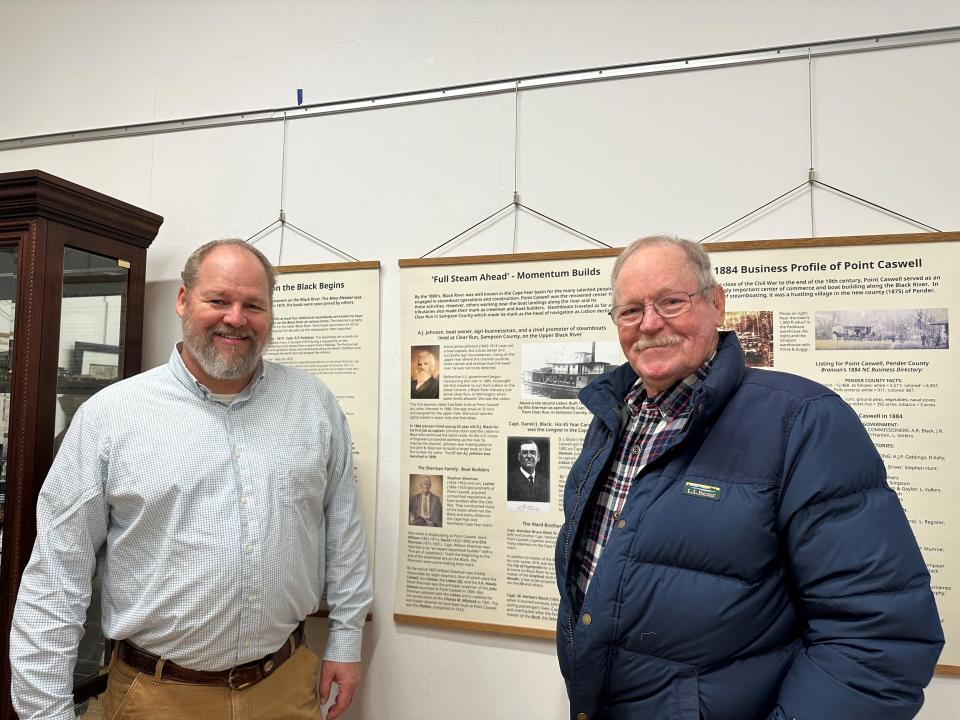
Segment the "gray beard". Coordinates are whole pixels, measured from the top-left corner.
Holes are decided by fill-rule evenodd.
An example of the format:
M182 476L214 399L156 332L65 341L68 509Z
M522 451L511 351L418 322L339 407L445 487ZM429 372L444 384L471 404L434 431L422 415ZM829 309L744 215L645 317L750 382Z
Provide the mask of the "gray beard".
M219 380L229 380L240 379L252 374L259 362L261 354L265 349L270 339L269 335L263 347L249 353L237 356L225 356L218 352L213 342L212 337L215 331L208 331L205 335L199 336L192 331L185 318L182 324L183 328L183 339L184 347L196 361L207 375Z

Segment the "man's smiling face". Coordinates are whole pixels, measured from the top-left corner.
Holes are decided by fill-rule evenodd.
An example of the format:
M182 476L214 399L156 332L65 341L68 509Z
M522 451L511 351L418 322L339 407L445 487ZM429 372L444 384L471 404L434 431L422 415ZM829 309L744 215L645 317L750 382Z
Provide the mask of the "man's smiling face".
M188 291L181 287L177 302L177 311L182 321L184 362L198 380L215 392L237 392L247 385L270 338L271 324L270 295L266 271L254 255L240 247L225 245L212 250L200 264L195 285Z

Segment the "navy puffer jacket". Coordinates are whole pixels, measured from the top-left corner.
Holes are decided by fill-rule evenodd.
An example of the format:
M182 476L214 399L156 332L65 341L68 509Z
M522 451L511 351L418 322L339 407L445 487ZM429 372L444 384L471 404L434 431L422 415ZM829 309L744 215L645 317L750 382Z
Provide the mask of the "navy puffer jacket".
M594 415L581 454L569 473L564 496L565 523L558 537L556 560L560 597L556 646L574 720L836 720L913 718L919 709L944 639L922 556L895 493L887 486L884 465L855 412L828 388L794 375L746 368L736 335L723 332L710 375L696 388L686 435L637 477L601 558L579 613L573 610L576 537L589 522L596 494L609 470L625 414L623 398L638 377L627 364L604 375L581 392L580 399Z

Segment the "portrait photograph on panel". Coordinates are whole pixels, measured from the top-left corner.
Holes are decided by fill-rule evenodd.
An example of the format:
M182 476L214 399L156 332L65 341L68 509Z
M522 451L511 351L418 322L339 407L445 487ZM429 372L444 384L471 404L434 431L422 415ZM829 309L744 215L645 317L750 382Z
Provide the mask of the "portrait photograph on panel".
M419 400L440 399L440 345L418 345L411 346L410 359L410 399Z
M507 438L506 447L506 461L507 473L506 496L508 510L544 512L549 510L552 493L550 475L550 438L542 436L516 436Z
M409 507L408 524L412 526L435 527L443 527L443 475L414 473L409 475Z

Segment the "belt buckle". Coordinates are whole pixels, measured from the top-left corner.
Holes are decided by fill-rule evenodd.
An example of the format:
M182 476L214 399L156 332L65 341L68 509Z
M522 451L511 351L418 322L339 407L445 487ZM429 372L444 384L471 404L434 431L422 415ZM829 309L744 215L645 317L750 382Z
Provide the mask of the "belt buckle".
M256 680L252 680L238 684L235 684L234 677L234 672L241 666L234 666L228 673L227 683L230 688L234 690L241 690L255 684Z

